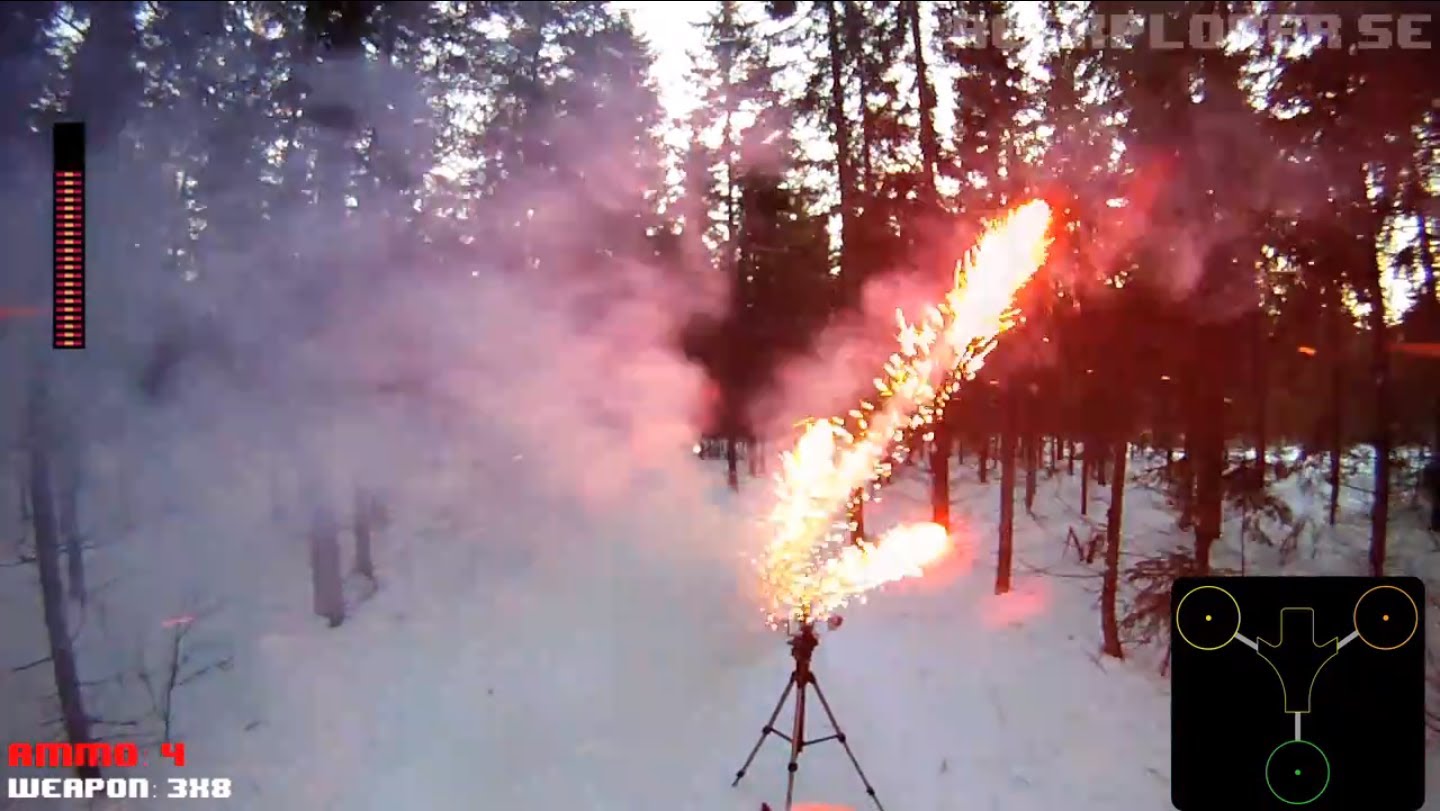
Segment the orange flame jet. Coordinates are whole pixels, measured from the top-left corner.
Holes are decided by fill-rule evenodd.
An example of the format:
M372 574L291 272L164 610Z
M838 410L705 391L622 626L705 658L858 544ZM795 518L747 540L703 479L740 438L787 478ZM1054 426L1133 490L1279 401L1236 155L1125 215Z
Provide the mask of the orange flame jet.
M931 307L913 324L897 311L899 346L875 381L879 404L864 402L849 414L859 426L858 436L845 429L841 418L812 422L791 451L782 454L776 502L768 518L771 534L758 566L768 600L767 617L771 624L824 620L850 600L885 583L922 574L925 567L943 558L951 545L942 527L934 524L903 525L883 535L878 543L848 544L847 524L836 519L859 488L875 488L892 474L891 456L909 437L932 426L961 382L975 377L999 335L1016 323L1015 296L1046 260L1051 212L1047 203L1037 200L1023 204L991 224L956 270L956 282L940 304Z

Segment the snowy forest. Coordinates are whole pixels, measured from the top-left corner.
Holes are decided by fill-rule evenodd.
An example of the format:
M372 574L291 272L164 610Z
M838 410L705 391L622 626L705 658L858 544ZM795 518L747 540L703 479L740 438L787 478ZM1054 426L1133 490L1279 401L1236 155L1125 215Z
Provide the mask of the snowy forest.
M730 785L790 666L783 636L766 622L768 524L816 419L863 439L876 378L907 344L903 324L963 280L972 248L1029 200L1051 212L1043 260L1004 300L1007 321L916 430L901 432L831 518L860 547L898 520L940 524L954 549L931 568L849 594L814 661L866 776L888 808L1169 809L1170 586L1186 575L1407 575L1426 580L1430 741L1440 743L1440 87L1436 49L1356 48L1363 13L1440 12L1436 3L948 1L484 2L25 0L0 4L0 743L133 743L148 759L137 769L80 765L66 775L157 778L151 799L0 800L0 807L164 807L163 777L224 778L230 808L742 809L785 808L786 768L779 742ZM51 349L51 125L83 120L86 133L86 348ZM1337 14L1339 47L1304 31L1234 32L1216 47L1157 47L1144 25L1102 48L1073 40L1088 21L1131 13L1182 31L1196 15ZM841 748L806 749L795 799L855 810L872 803ZM1020 46L965 41L974 21L1003 22ZM1426 751L1431 804L1440 788L1440 754ZM51 774L10 762L6 777Z

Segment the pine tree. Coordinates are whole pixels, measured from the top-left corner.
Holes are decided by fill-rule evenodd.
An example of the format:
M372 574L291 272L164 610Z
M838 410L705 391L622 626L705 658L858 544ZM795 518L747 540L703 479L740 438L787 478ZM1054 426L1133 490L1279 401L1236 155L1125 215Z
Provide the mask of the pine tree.
M740 295L734 300L742 332L755 343L752 358L759 366L757 373L761 380L786 357L804 350L831 313L833 283L829 271L828 236L823 218L813 215L814 203L795 183L793 168L787 164L753 163L740 176L740 224L736 247ZM794 155L793 124L778 106L761 113L755 124L747 130L741 145L748 155L776 149L780 155Z
M138 51L140 35L136 22L137 2L93 2L76 3L76 9L88 19L87 31L72 59L69 96L65 103L66 114L86 122L87 148L100 152L117 146L127 120L138 106L142 86L141 73L133 58Z
M12 162L22 162L30 159L19 146L31 137L31 128L36 120L35 112L46 85L48 62L41 44L44 38L44 29L54 9L52 2L12 2L0 8L0 74L6 78L0 85L0 178L7 176L13 168Z
M705 249L702 243L714 245L714 264L730 281L732 316L715 336L721 413L716 415L725 438L728 482L732 488L738 488L738 443L742 434L751 434L743 415L746 399L755 391L757 370L764 362L757 355L763 343L755 310L761 271L755 258L759 236L750 236L752 245L743 247L741 234L750 218L761 216L759 206L776 204L752 188L748 211L744 176L752 174L751 186L774 174L764 163L773 163L770 140L783 129L763 121L781 107L767 45L760 37L756 20L746 15L740 3L722 1L702 24L706 47L694 56L692 82L701 88L701 98L688 123L692 141L685 162L688 202L685 214L693 252Z
M696 184L713 210L702 232L720 246L721 267L733 272L738 263L735 244L740 225L739 177L742 171L741 138L759 113L778 102L768 51L757 30L758 22L746 15L740 3L728 0L718 4L701 26L706 45L703 51L695 55L690 81L701 88L700 98L688 124L697 150L710 150L712 163L706 167L709 183Z
M1380 254L1392 217L1405 199L1406 177L1427 134L1424 126L1434 102L1434 89L1420 77L1435 66L1432 54L1405 49L1361 50L1354 54L1330 49L1318 49L1282 66L1273 103L1292 112L1288 145L1325 161L1320 184L1330 202L1326 242L1336 258L1354 271L1348 278L1363 306L1369 341L1368 372L1373 385L1371 438L1374 460L1369 566L1372 576L1384 575L1390 510L1393 395L1390 350L1392 332L1383 283L1389 259ZM1357 34L1358 18L1351 12L1342 14L1341 38ZM1372 88L1384 87L1378 98Z
M953 144L950 159L942 163L943 174L960 182L963 191L958 202L966 216L990 215L1015 203L1026 193L1027 173L1020 150L1023 97L1022 71L1016 55L996 41L974 47L952 42L946 48L946 61L953 72L954 117ZM939 26L954 27L956 15L966 15L991 25L1007 19L1006 4L989 0L975 0L942 7Z
M856 107L851 70L847 70L855 55L846 49L844 1L823 0L808 5L802 13L794 2L766 2L772 18L789 19L786 37L780 43L802 52L815 68L803 76L804 84L799 96L792 101L803 121L826 133L834 154L833 161L825 162L833 167L826 197L834 202L830 213L838 220L839 248L837 273L839 282L838 297L844 307L857 301L863 282L863 266L856 251L858 217L861 211L857 167L859 163L852 110ZM851 26L858 24L853 16Z
M905 0L897 5L901 30L909 39L916 91L919 145L920 149L920 186L919 217L940 215L940 193L936 186L936 177L940 161L940 145L935 132L935 88L930 81L929 49L922 33L922 17L919 0ZM955 409L951 406L936 422L930 455L930 518L950 532L950 453L956 445L952 430Z
M1021 75L1015 56L993 41L978 47L967 47L951 42L945 52L945 60L955 75L953 82L955 124L952 151L941 163L942 174L960 183L961 192L956 202L965 220L973 222L993 215L1015 202L1024 191L1024 177L1019 150L1021 101ZM997 594L1009 589L1016 479L1016 454L1021 451L1018 433L1030 422L1021 418L1029 397L1029 380L1013 374L1003 385L1000 451L1000 494L1002 514L999 530ZM1007 15L1003 2L963 2L942 8L937 21L942 28L953 28L958 15L973 15L991 23ZM1025 442L1023 451L1027 459L1032 457L1030 441Z
M30 389L27 407L28 451L28 489L34 533L36 558L49 651L60 708L60 716L67 743L84 746L92 741L92 719L87 714L66 606L60 563L62 540L54 508L55 499L52 487L51 450L56 438L54 427L54 410L56 406L49 394L43 377L37 376ZM75 768L78 777L90 779L101 777L100 769L93 763L82 763Z
M1225 401L1233 367L1222 360L1233 352L1234 317L1255 307L1253 269L1259 247L1247 234L1258 222L1257 212L1266 201L1257 200L1240 186L1259 171L1237 163L1243 159L1259 163L1262 152L1254 141L1260 131L1260 115L1244 101L1239 84L1242 57L1217 49L1157 49L1143 31L1135 47L1104 50L1105 65L1119 87L1121 107L1131 134L1125 139L1135 165L1164 171L1168 178L1152 207L1149 231L1139 247L1138 266L1146 273L1194 281L1178 293L1187 303L1173 349L1191 354L1178 356L1173 366L1189 372L1180 385L1187 393L1186 470L1194 479L1195 562L1200 572L1209 571L1211 546L1221 537L1222 477L1226 467L1225 440L1234 418ZM1221 11L1221 3L1188 3L1168 8L1163 24L1186 27L1192 14ZM1096 9L1105 14L1129 11L1125 3L1100 3ZM1146 25L1159 24L1155 15L1144 17ZM1197 230L1197 223L1207 223L1204 235Z
M454 111L440 136L443 154L465 167L450 185L454 207L473 223L464 227L467 238L484 243L494 265L516 272L563 274L625 258L654 257L654 236L659 228L663 165L655 130L661 119L657 98L647 73L652 58L628 19L598 2L486 3L442 15L436 23L451 35L450 58L432 63L437 75L486 100L483 116L475 122Z

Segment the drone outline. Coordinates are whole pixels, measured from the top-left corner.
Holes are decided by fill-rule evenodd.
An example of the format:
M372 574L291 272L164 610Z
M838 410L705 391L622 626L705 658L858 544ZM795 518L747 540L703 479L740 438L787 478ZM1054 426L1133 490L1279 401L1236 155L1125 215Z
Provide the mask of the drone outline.
M1276 651L1284 645L1285 627L1285 611L1309 611L1311 616L1311 644L1319 650L1333 644L1334 649L1327 658L1316 667L1306 694L1305 710L1295 710L1293 714L1309 714L1313 705L1313 689L1321 672L1339 654L1342 644L1338 635L1323 643L1316 640L1316 610L1312 607L1285 607L1280 609L1279 636L1277 642L1272 643L1259 636L1254 640L1257 644L1253 648L1256 652L1272 669L1281 683L1282 693L1282 706L1287 708L1286 713L1292 713L1288 710L1289 704L1288 688L1283 676L1272 660L1259 647L1260 643ZM1249 642L1247 638L1237 632L1236 636L1244 642Z

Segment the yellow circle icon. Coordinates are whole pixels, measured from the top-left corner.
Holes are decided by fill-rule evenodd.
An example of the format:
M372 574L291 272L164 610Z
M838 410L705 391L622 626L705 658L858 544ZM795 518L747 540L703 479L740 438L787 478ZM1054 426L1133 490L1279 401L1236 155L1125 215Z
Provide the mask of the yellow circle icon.
M1233 641L1238 634L1241 623L1240 608L1234 596L1223 588L1208 585L1198 587L1189 591L1181 599L1175 610L1175 631L1185 643L1199 650L1206 651L1220 650ZM1198 644L1185 634L1185 605L1192 596L1202 592L1218 592L1234 606L1233 628L1230 628L1223 641L1216 645L1210 646ZM1217 622L1213 613L1208 613L1203 616L1207 628L1220 627L1213 624ZM1204 596L1215 598L1218 595L1208 594ZM1222 618L1220 621L1230 624ZM1216 606L1211 606L1212 612ZM1208 632L1204 636L1211 636Z

